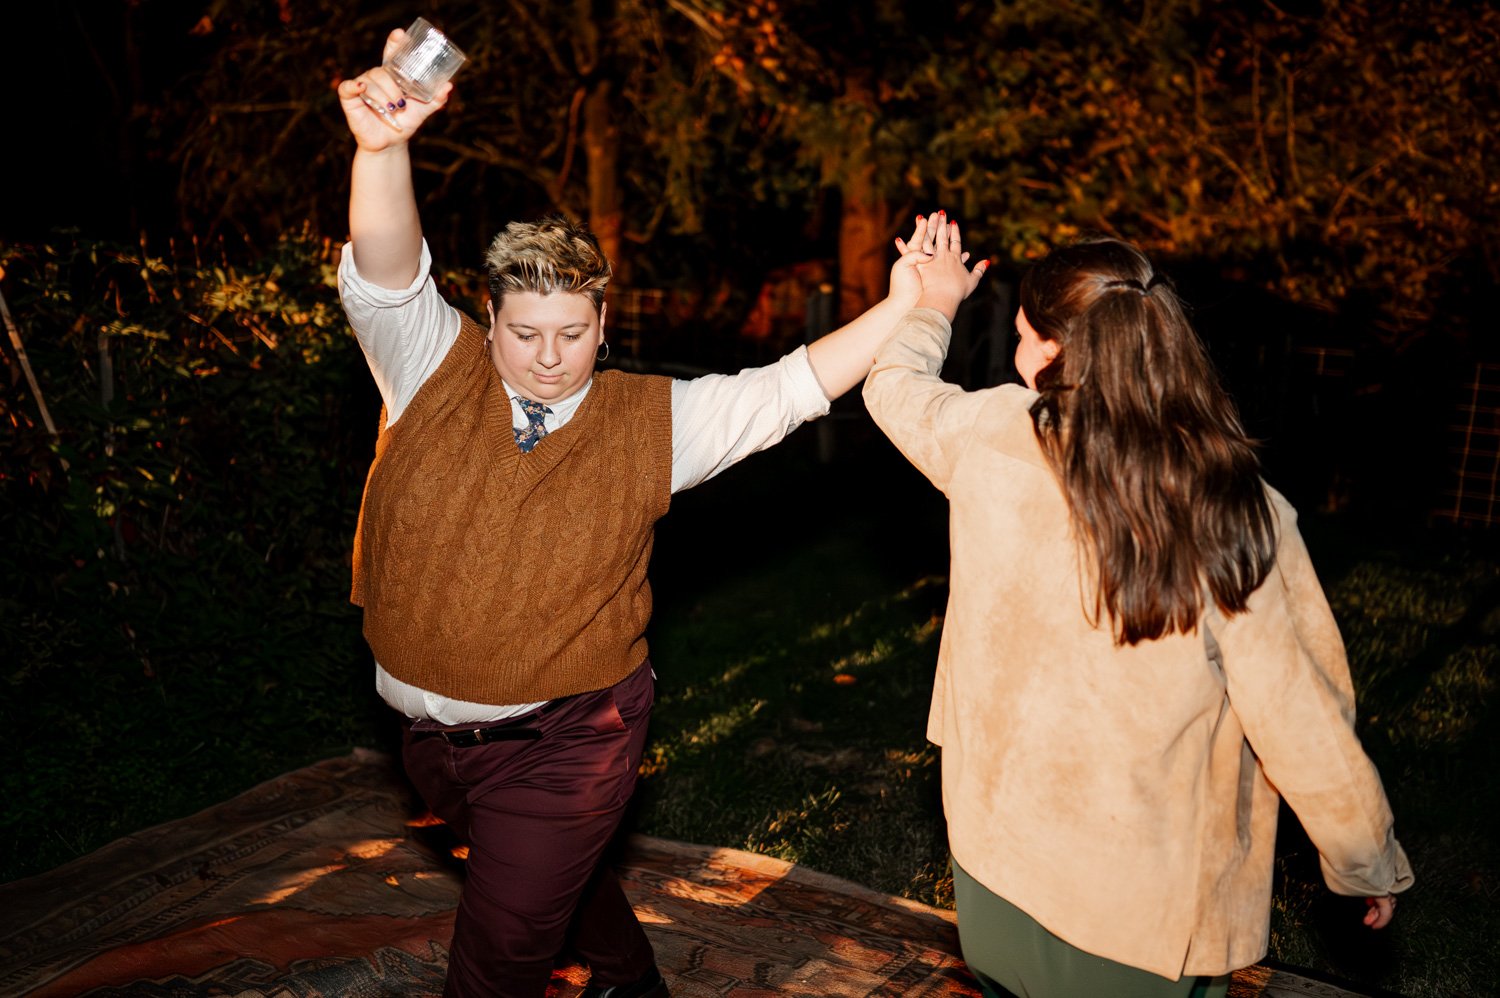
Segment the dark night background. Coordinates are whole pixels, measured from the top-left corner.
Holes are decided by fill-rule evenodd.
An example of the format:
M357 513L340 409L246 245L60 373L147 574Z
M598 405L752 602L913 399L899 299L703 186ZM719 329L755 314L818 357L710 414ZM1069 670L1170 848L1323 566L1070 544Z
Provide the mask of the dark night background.
M1494 994L1497 912L1493 700L1500 649L1500 567L1493 536L1500 433L1500 355L1493 329L1500 256L1500 11L1458 2L1131 3L721 2L709 0L437 5L321 0L59 0L7 10L11 84L0 176L0 283L57 432L48 432L12 342L0 346L0 652L4 881L34 875L134 830L190 813L282 771L362 745L391 748L389 720L365 683L370 664L348 596L348 549L379 404L330 280L345 230L349 142L332 86L371 62L386 31L422 13L466 47L456 98L415 143L418 191L439 286L472 314L483 313L480 250L506 219L558 209L587 219L616 260L611 364L670 373L725 371L770 360L809 335L809 297L830 317L854 314L883 293L892 240L917 212L943 207L965 224L965 244L998 263L961 316L947 375L974 388L1008 377L1014 280L1030 258L1083 232L1135 239L1171 273L1263 452L1267 478L1295 502L1347 640L1361 695L1361 734L1384 773L1419 880L1389 953L1326 936L1302 845L1287 832L1272 956L1405 995ZM947 569L942 502L872 429L855 392L828 423L678 499L659 533L657 643L675 646L721 587L744 586L766 599L806 550L898 516L912 523L909 546L880 554L867 576L938 577ZM670 784L659 784L641 822L686 837L724 833L669 826ZM693 574L705 545L724 553L724 567Z

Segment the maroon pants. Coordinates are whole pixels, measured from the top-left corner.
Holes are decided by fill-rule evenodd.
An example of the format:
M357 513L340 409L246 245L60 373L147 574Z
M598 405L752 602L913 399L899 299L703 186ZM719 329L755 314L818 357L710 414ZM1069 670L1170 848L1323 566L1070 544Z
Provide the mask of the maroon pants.
M442 733L472 730L486 725L443 727L426 721L407 726L403 752L408 775L429 805L471 849L456 919L445 997L493 996L542 998L556 958L567 944L591 965L595 986L626 984L642 977L654 963L654 954L614 874L600 862L634 788L654 696L654 681L649 662L611 688L567 698L505 725L505 729L535 728L540 737L510 737L465 747L449 743Z

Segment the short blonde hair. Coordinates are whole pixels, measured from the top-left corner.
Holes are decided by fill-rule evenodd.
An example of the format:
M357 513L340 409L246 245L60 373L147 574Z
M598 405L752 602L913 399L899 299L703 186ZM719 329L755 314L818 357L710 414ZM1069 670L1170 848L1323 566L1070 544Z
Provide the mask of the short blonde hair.
M583 224L561 215L550 215L533 222L511 222L495 237L486 254L489 290L495 309L501 308L506 293L527 291L545 295L561 292L587 295L599 310L613 270L594 237Z

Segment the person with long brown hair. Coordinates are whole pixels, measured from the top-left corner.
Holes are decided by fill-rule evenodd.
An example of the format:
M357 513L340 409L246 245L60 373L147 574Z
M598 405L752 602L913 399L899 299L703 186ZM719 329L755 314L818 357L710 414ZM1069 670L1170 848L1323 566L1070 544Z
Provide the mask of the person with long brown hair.
M1258 456L1171 286L1137 247L1109 238L1056 249L1027 272L1021 286L1016 367L1024 383L968 392L939 379L954 315L983 272L966 268L957 226L936 228L933 260L921 266L923 296L879 352L863 393L872 416L897 447L949 498L953 565L927 737L943 748L943 787L963 955L989 995L1223 996L1232 971L1257 962L1267 951L1278 794L1291 806L1317 848L1330 889L1367 900L1363 923L1383 929L1412 878L1378 774L1355 735L1353 690L1342 640L1287 501L1261 480Z

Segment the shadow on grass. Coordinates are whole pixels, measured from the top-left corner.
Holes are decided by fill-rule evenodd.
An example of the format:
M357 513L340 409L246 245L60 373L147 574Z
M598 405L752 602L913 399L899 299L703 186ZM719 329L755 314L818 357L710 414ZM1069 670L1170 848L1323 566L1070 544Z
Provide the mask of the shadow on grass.
M946 848L939 812L936 751L923 736L945 590L945 506L898 461L843 460L820 466L794 440L677 499L662 531L653 570L659 605L651 637L660 690L641 794L639 826L648 833L758 851L929 902L947 899Z

